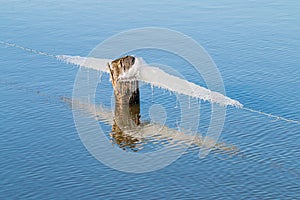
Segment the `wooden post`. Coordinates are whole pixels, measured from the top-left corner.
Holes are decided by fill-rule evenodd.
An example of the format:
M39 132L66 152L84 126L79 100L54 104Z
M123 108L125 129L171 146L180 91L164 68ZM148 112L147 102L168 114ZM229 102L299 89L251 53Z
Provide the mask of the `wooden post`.
M131 56L126 56L113 61L112 61L111 65L108 64L111 79L114 92L115 102L114 121L112 129L112 137L117 144L122 148L128 147L134 150L134 143L139 142L132 137L128 135L124 134L124 131L131 130L135 127L140 124L140 109L139 86L137 80L125 80L120 81L119 78L122 74L128 71L133 65L135 61L135 58Z

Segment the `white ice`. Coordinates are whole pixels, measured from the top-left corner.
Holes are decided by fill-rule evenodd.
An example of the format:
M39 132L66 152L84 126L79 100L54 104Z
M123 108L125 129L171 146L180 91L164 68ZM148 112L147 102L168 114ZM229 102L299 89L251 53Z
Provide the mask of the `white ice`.
M175 76L171 75L157 67L152 66L148 64L141 58L136 58L135 62L132 68L127 72L120 76L120 81L125 80L133 80L133 79L148 83L156 87L165 89L179 94L183 94L192 97L218 104L222 106L234 106L240 108L244 106L239 102L228 97L220 93L212 91L204 87L200 86L188 81ZM65 62L87 68L97 70L108 73L108 69L107 64L113 60L107 59L103 59L87 57L60 55L56 58Z

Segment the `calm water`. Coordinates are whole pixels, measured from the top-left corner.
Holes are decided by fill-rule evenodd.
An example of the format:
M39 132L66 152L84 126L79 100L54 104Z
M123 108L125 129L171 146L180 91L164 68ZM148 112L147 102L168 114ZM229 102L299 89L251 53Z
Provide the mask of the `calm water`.
M0 199L142 199L271 199L296 199L300 197L300 125L276 120L235 108L229 108L224 129L220 141L237 146L240 150L239 154L233 156L227 153L213 152L200 161L197 148L190 148L187 153L168 167L154 172L142 174L133 174L116 171L104 165L90 155L81 142L75 128L71 109L67 103L60 101L59 96L71 97L74 80L78 69L48 57L32 54L22 50L1 45L0 52ZM210 1L191 1L187 2L173 1L152 3L129 1L104 2L90 1L55 1L44 3L33 1L1 1L0 24L0 40L17 44L57 55L64 54L86 56L97 45L108 37L127 29L149 26L165 27L179 31L192 37L206 49L215 61L222 75L226 89L227 96L238 100L247 107L300 121L300 59L299 55L300 49L300 5L299 1L232 1L215 3ZM175 96L167 92L144 85L141 89L142 97L142 114L146 120L150 104L158 103L164 106L168 113L167 125L173 126L177 118ZM149 52L137 52L150 62L160 63L171 66L191 81L204 85L203 80L196 79L193 71L185 71L186 62L169 54L149 50ZM103 99L103 103L110 107L112 88L107 76L103 76L99 94ZM209 105L203 104L201 112L202 120L198 131L205 134L209 117ZM145 146L145 151L152 151L158 147L150 143ZM106 126L105 132L109 133L111 127Z

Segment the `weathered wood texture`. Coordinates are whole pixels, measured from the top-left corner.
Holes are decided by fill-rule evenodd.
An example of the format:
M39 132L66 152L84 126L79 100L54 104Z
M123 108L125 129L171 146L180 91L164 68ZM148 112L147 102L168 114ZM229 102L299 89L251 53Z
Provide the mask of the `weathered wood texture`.
M114 91L115 103L115 107L114 124L112 128L113 133L113 137L115 141L120 147L124 148L126 146L132 148L132 145L137 141L123 133L127 130L131 130L135 127L140 124L140 109L139 86L137 80L120 80L119 77L124 73L128 71L133 65L135 61L135 58L131 56L126 56L113 61L108 67L110 71L110 75Z

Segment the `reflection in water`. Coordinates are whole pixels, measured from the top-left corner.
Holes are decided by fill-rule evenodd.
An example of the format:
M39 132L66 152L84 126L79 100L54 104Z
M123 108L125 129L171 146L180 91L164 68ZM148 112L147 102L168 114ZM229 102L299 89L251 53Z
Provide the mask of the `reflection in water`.
M71 105L73 109L81 111L83 115L87 114L90 115L97 120L109 125L112 126L112 131L110 134L112 144L114 144L127 151L134 151L132 152L142 151L145 145L150 144L153 148L172 147L187 147L191 142L192 147L205 148L204 139L201 135L197 134L196 136L191 135L190 131L182 130L178 130L167 127L162 125L143 121L137 126L122 129L115 123L113 111L110 110L101 105L97 105L88 103L84 103L80 101L73 100L73 107L72 104L72 99L64 97L63 96L62 100L67 103ZM213 147L212 152L217 153L226 154L231 156L236 155L239 153L238 147L233 145L222 142L218 143ZM211 140L212 141L206 140L209 142L215 143L215 141Z
M114 119L114 123L112 126L112 131L110 134L111 140L113 144L117 144L118 146L124 150L131 150L135 152L140 150L142 147L142 142L140 138L137 138L125 133L124 132L115 122L115 120Z

